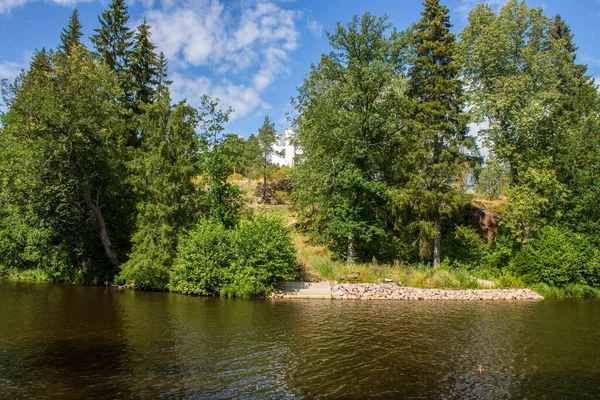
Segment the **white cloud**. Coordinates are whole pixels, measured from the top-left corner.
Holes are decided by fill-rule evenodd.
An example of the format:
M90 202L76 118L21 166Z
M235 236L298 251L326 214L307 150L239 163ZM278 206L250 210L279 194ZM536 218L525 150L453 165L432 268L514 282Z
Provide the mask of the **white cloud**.
M270 108L261 98L262 93L277 79L290 71L287 66L291 53L297 48L300 37L296 25L301 13L282 8L271 0L252 1L226 5L219 0L188 0L181 2L163 0L158 7L148 10L147 16L152 29L152 38L159 50L163 51L176 71L173 77L173 97L178 100L187 97L191 104L196 104L203 93L220 98L223 107L231 106L235 111L231 119L236 119L249 114L258 107ZM201 76L192 77L192 71L202 69Z
M186 99L192 104L196 105L202 95L208 94L215 99L219 98L222 108L231 107L235 112L231 115L230 120L233 121L247 115L257 107L269 108L269 106L262 101L260 95L260 91L253 87L241 84L235 84L225 79L215 84L211 79L205 76L198 76L191 78L185 77L178 73L174 73L172 77L173 82L171 89L174 100L178 101Z
M10 12L13 8L20 7L24 6L25 4L38 1L39 0L0 0L0 14L5 14ZM91 0L44 0L48 3L51 3L63 6L72 6L78 3L93 1Z
M24 65L15 62L5 61L0 63L0 79L6 79L10 81L14 80L15 77L19 74Z
M314 18L310 18L308 19L307 20L306 25L308 29L312 34L314 36L317 38L322 38L323 26L319 21Z

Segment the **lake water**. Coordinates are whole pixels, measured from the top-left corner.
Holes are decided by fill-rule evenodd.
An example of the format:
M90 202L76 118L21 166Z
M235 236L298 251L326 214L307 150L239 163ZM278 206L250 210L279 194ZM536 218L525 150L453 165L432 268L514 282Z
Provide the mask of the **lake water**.
M0 398L261 398L358 398L587 399L600 398L600 301L590 300L519 302L272 300L234 300L48 284L31 284L0 281Z

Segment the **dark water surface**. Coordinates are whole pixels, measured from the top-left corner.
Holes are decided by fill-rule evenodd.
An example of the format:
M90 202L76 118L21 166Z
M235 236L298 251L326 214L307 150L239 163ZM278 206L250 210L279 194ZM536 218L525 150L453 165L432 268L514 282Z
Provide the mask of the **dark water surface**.
M524 302L347 301L309 300L250 301L192 297L163 293L116 291L103 288L19 283L0 281L0 398L364 398L581 399L600 398L600 300ZM477 370L481 365L485 371L481 376Z

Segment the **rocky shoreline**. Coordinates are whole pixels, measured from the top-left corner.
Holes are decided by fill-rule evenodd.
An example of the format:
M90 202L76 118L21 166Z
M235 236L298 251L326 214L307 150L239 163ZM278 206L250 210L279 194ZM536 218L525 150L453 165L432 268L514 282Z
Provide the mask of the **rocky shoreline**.
M432 289L425 289L399 286L394 283L378 284L365 283L363 284L332 284L331 289L332 299L345 300L542 300L544 297L529 289L478 289L456 290Z

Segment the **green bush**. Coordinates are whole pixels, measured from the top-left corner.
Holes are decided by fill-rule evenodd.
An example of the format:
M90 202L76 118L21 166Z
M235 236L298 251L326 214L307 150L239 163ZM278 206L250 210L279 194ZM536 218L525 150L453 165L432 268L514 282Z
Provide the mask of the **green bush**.
M539 230L531 241L523 246L510 262L509 269L522 277L527 284L544 283L555 286L563 286L569 284L576 284L596 286L600 283L600 254L585 235L577 234L566 229L553 226L546 226Z
M237 229L233 231L234 242L237 252L237 256L232 264L235 275L234 280L235 284L245 284L252 283L255 287L257 294L272 292L279 281L294 279L296 272L296 250L293 244L289 229L285 227L283 218L275 215L267 215L257 214L249 218L241 221Z
M232 279L231 263L235 257L235 252L230 231L226 230L223 224L215 219L201 221L197 226L188 233L183 235L178 245L178 254L174 263L170 288L173 291L189 294L212 295L219 293L221 287Z
M211 295L219 294L230 297L262 297L273 291L277 283L284 280L293 279L296 273L296 253L289 231L284 225L284 220L280 216L258 214L241 220L238 226L228 230L219 222L212 220L202 221L193 230L182 237L174 265L170 289L177 292L192 294Z

